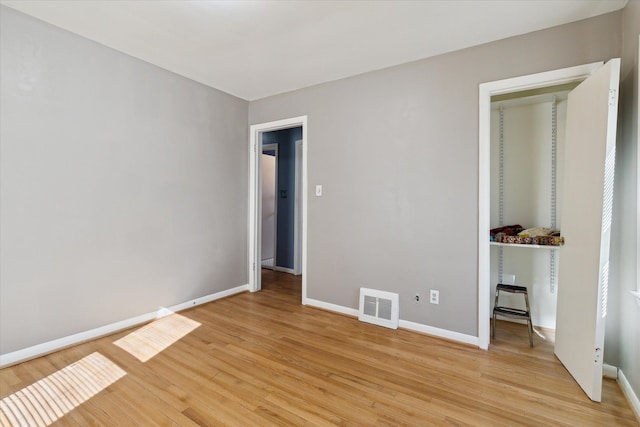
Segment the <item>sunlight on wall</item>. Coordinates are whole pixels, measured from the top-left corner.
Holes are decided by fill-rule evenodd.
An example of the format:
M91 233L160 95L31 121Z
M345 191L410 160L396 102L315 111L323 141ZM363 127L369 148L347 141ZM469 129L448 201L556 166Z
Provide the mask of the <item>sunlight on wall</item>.
M128 352L144 363L201 325L200 323L178 314L172 314L161 318L141 328L114 342L114 344Z
M119 379L126 375L126 372L101 354L96 352L36 382L5 398L0 401L0 426L48 426Z

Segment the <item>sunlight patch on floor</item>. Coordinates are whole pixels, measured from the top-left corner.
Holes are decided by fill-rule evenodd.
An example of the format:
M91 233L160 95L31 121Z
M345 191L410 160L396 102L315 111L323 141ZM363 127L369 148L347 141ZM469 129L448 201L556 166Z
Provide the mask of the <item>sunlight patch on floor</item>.
M116 381L126 375L125 371L99 353L95 352L64 368L0 400L0 426L48 426Z
M183 337L201 325L200 323L192 320L184 316L174 313L156 320L145 326L114 342L114 344L128 352L144 363Z

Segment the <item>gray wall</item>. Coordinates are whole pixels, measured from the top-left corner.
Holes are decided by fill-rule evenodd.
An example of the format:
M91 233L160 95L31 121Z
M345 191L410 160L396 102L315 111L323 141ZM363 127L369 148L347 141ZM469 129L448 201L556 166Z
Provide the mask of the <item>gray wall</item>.
M613 288L611 316L607 319L608 325L605 347L605 358L621 368L636 394L640 397L640 308L628 291L635 290L640 278L637 271L637 194L637 175L638 171L637 156L638 116L638 37L640 33L640 1L630 1L623 10L622 23L622 58L620 110L617 146L614 219L612 238L612 248L611 283L617 285Z
M149 312L247 283L247 125L248 103L8 9L0 7L1 134L0 144L0 353L6 353Z
M478 84L485 82L609 59L620 54L621 12L504 40L252 102L249 111L250 124L308 114L308 172L310 191L308 206L308 297L356 309L359 288L363 286L400 293L400 317L404 319L477 337L478 105ZM411 301L417 291L423 293L431 288L440 290L440 305L416 304ZM317 199L311 190L317 184L323 184L323 196Z

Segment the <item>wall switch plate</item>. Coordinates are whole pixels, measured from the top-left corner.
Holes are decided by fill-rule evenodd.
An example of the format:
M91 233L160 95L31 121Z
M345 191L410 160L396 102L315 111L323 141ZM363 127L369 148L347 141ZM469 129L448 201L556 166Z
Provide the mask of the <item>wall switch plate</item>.
M316 185L315 190L315 195L319 197L320 196L322 196L322 185Z
M439 304L439 291L437 290L430 290L430 303L435 304Z

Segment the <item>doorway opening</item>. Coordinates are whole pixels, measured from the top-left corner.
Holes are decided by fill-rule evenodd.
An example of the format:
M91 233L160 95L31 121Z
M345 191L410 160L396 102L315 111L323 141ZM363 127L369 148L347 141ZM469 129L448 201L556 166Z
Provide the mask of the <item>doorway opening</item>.
M300 209L296 207L301 198L299 194L302 184L296 181L296 163L299 167L301 163L301 157L296 155L297 142L301 142L302 134L301 126L262 132L262 228L261 263L263 267L296 275L301 273L299 262L300 256L296 252L300 250L301 246L299 241L300 233L296 233L296 228L301 221L296 214Z
M515 245L503 242L524 240L514 234L536 233L556 236L547 240L560 242L562 197L562 181L565 165L564 159L565 131L568 93L580 83L579 82L501 95L491 97L491 135L490 162L491 166L490 213L491 242L490 247L490 296L495 295L497 284L525 287L525 292L500 292L499 306L519 310L516 316L509 315L510 322L528 324L527 320L521 320L525 311L532 325L527 335L517 340L508 332L509 327L494 328L491 333L496 335L493 344L508 338L513 346L530 346L535 336L536 345L543 342L552 348L555 340L558 272L561 264L561 250L556 245ZM490 297L492 313L494 299ZM497 320L505 317L499 314Z
M259 124L250 126L249 155L249 255L249 290L255 292L261 290L261 269L263 257L263 207L262 192L263 153L266 143L273 142L272 138L278 135L288 134L290 141L287 145L288 155L289 183L281 181L283 164L277 166L279 179L276 184L275 201L276 211L280 214L286 210L286 215L274 218L276 234L274 248L274 269L302 276L302 304L306 302L307 194L307 116L293 118ZM285 148L278 143L278 163L282 162ZM286 242L278 244L278 240L282 235ZM279 229L281 233L277 235Z

